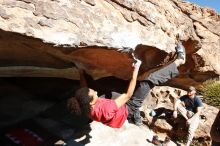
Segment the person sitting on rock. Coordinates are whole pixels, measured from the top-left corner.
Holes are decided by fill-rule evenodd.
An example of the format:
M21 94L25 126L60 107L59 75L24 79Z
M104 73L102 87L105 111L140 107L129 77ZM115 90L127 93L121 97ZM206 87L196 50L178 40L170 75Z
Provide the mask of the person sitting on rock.
M108 126L115 128L120 128L127 118L129 121L133 121L137 125L141 125L142 123L139 110L146 96L149 92L151 88L155 86L163 83L179 74L177 67L185 63L185 49L181 43L178 43L176 48L177 54L177 59L172 63L152 73L148 76L142 81L138 82L137 88L135 89L138 72L141 62L139 59L135 64L135 65L131 81L130 81L128 89L126 93L119 95L116 99L111 99L99 98L96 91L87 87L84 87L76 91L75 97L70 98L67 103L70 105L72 101L75 105L73 98L76 98L82 110L82 112L93 120L100 122ZM72 106L68 106L70 111ZM82 71L81 74L82 77Z
M177 118L178 112L185 118L188 126L187 142L186 146L189 146L192 141L195 131L198 127L200 122L200 116L203 105L203 104L200 98L196 95L196 91L195 87L191 86L190 86L187 91L187 95L185 95L181 97L178 99L177 95L172 95L177 98L177 99L174 104L174 108L173 117L176 118Z

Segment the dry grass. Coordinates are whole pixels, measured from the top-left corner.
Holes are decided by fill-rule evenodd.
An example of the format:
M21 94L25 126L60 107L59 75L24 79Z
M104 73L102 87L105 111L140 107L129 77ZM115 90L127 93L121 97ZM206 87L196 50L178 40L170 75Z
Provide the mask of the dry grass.
M201 89L201 93L203 97L203 101L208 104L214 106L218 108L220 108L220 81L214 80L209 80L203 83L203 87Z

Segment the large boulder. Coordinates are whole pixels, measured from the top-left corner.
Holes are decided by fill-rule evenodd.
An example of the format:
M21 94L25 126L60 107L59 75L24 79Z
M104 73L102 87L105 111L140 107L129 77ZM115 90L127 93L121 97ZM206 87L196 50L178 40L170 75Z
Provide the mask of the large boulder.
M177 36L182 40L187 52L187 63L180 68L181 72L180 76L170 82L170 84L184 88L185 83L190 81L190 83L196 86L208 79L218 77L220 73L220 60L218 56L220 52L220 16L215 11L208 8L203 8L191 3L178 0L160 0L156 1L150 0L147 1L139 0L132 1L128 0L110 0L98 1L78 0L74 1L64 0L55 0L51 1L47 0L1 0L0 3L0 67L1 76L26 76L61 77L73 79L78 79L78 75L74 65L75 61L83 64L88 73L95 78L100 78L106 76L115 76L124 79L129 79L131 75L132 69L131 64L133 60L129 54L129 50L137 50L142 55L144 62L144 69L142 73L150 72L150 70L163 62L168 53L175 51Z
M130 52L134 50L141 58L143 62L139 78L141 80L143 76L162 66L171 62L176 58L174 53L177 40L181 40L186 49L187 57L187 63L180 68L180 75L166 84L177 87L184 88L189 85L199 86L203 81L220 76L220 15L208 8L203 8L191 3L179 0L91 0L0 0L0 77L54 77L72 79L80 79L75 64L81 63L87 73L91 75L96 79L108 76L113 76L118 78L128 80L131 76L133 59ZM210 126L214 118L210 116L204 123L205 132L200 129L200 136L208 136ZM214 115L217 113L217 109L207 106L205 114ZM172 125L161 119L162 123L162 127L167 127L168 130L172 129ZM155 97L149 102L154 106L153 100L159 103L164 103L172 98L168 98L162 102ZM171 102L160 107L172 108ZM45 85L44 90L49 89ZM41 111L41 106L37 106ZM28 94L24 94L25 98ZM60 86L64 84L57 84ZM112 134L115 133L113 129Z

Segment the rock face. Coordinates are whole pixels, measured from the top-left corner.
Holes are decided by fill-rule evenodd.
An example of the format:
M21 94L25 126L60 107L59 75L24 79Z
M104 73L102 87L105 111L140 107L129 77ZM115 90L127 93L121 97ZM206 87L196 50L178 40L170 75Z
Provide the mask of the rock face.
M123 145L136 146L145 145L151 146L155 145L149 142L150 141L151 141L153 136L153 132L148 129L147 127L143 127L141 128L136 126L132 124L130 124L126 121L124 125L119 129L116 129L108 127L98 122L97 122L93 121L95 122L90 123L90 127L91 131L87 132L87 134L85 134L77 139L76 140L76 141L86 145L89 146L95 146L93 145L100 146L106 145L111 146L119 146ZM85 139L88 139L90 142L88 144L84 143ZM138 140L137 137L136 137L138 134ZM175 144L171 143L169 144L173 144L174 145Z
M142 58L143 64L140 73L139 79L162 65L172 62L176 58L174 54L177 38L183 41L187 55L187 63L180 68L180 75L166 84L177 87L184 88L189 85L199 86L204 81L208 79L219 77L220 73L220 15L208 8L202 8L194 4L177 0L86 0L0 0L0 77L54 77L72 79L79 79L78 73L75 64L81 63L87 73L91 75L96 79L108 76L114 76L121 79L128 79L131 77L133 60L130 53L132 49ZM157 96L152 96L143 110L155 107L165 107L172 110L170 98L153 98ZM197 137L209 137L210 126L215 117L209 117L198 131ZM172 125L163 120L159 120L154 122L158 129L167 132L172 135ZM217 109L211 107L205 106L204 115L216 115ZM146 142L145 135L141 135L142 141L137 142L131 138L131 143L139 145ZM107 129L113 134L120 136L120 132L111 129ZM26 111L24 117L33 116L33 111L30 115ZM92 127L102 127L93 122ZM133 131L131 131L129 137L133 137ZM164 91L162 96L168 97ZM18 101L23 100L16 95ZM40 111L44 109L37 105ZM92 140L97 140L98 138L94 136ZM6 102L2 103L7 109ZM128 144L127 142L122 141L122 144ZM2 125L9 123L3 121ZM44 104L51 107L49 103ZM42 87L48 90L47 86ZM99 135L93 134L102 137L99 132ZM116 143L113 145L122 145Z
M131 0L106 0L102 1L94 0L55 0L51 1L47 0L0 0L0 72L1 76L21 76L60 77L74 79L78 78L77 70L74 67L74 63L79 62L83 64L88 73L95 78L99 78L112 75L124 79L130 78L132 69L131 65L132 59L128 52L131 49L135 50L141 54L144 60L144 68L142 73L148 72L162 62L169 52L174 52L178 33L186 48L187 56L187 63L181 67L181 75L168 84L183 87L187 81L196 86L208 79L218 77L220 73L220 60L219 56L220 52L220 16L213 10L206 8L201 8L196 5L178 0L160 0L156 1L150 0L145 1L141 0L129 1Z

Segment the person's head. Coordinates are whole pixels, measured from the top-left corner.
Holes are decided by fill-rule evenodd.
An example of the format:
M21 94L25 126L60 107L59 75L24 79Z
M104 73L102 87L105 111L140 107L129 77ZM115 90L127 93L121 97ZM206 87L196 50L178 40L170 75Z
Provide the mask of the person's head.
M188 97L193 98L195 96L196 92L196 91L195 87L191 86L189 86L188 90L187 88L187 93Z
M98 98L97 93L97 92L92 89L91 89L87 87L83 87L83 88L78 89L75 94L75 97L78 102L79 105L81 109L81 113L86 115L88 116L90 111L90 107L95 104ZM67 101L70 102L71 102L71 100Z

